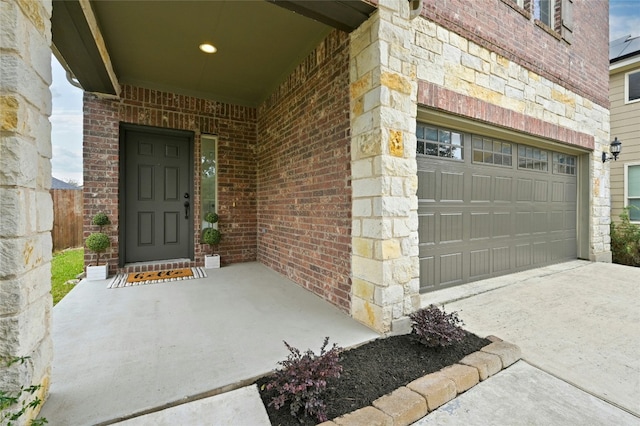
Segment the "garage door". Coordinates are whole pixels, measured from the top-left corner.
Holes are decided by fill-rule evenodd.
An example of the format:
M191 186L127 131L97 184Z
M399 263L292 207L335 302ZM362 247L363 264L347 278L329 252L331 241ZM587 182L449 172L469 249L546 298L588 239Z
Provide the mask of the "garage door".
M577 170L577 157L512 141L501 140L419 123L417 127L417 145L421 292L430 291L571 259L577 258L576 228Z

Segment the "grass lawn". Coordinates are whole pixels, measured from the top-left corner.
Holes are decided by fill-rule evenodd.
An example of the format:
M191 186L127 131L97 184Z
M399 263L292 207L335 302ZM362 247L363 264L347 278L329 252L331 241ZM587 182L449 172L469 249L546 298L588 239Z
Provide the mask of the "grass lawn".
M51 293L53 297L53 305L57 304L75 285L65 284L68 280L75 279L76 276L83 271L84 261L84 248L78 248L76 249L71 249L56 253L54 253L51 265L52 279L52 286Z

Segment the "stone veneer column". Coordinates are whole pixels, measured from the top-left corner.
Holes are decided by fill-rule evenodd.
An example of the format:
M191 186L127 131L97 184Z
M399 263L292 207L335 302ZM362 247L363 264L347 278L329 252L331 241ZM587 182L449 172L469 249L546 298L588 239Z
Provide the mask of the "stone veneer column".
M419 287L416 142L417 87L416 68L411 55L411 30L408 1L400 0L381 0L376 13L351 35L350 69L352 184L352 317L383 334L390 331L392 322L415 310L420 304Z
M50 0L0 0L0 359L0 390L18 392L21 386L43 385L38 395L42 400L47 395L52 355L52 346L50 334L52 299L50 292L50 264L52 249L51 232L53 221L53 208L50 194L51 178L50 158L52 153L50 135L51 95L49 89L51 81L51 18L52 5ZM15 356L31 357L23 364L17 363L5 368L5 360ZM32 412L20 419L19 423L37 414Z
M611 193L610 168L609 164L601 162L601 152L609 152L610 128L610 117L607 110L600 122L600 126L605 128L605 130L598 129L595 134L596 140L596 146L591 158L590 170L592 179L590 206L591 210L589 218L590 220L590 243L589 260L599 262L603 262L612 263L612 258L610 229L611 217Z

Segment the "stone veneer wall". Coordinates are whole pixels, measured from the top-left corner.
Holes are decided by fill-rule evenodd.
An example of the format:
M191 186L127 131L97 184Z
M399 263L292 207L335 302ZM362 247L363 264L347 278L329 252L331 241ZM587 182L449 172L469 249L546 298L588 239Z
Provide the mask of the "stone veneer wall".
M534 72L484 46L479 45L427 19L417 18L412 22L412 54L417 65L417 77L419 81L418 103L425 106L573 146L596 151L590 158L589 170L592 177L591 188L590 236L582 236L590 241L590 259L611 261L609 230L610 213L609 167L601 162L600 153L607 150L610 142L610 131L608 101L602 99L601 93L592 94L593 84L582 83L580 93L589 94L589 98L573 92L561 84ZM595 73L593 80L598 82L609 71L593 67L585 69ZM566 43L551 37L545 31L540 37L549 37L553 43ZM560 59L549 59L549 68L554 68ZM573 60L577 62L588 59L578 57L574 52ZM596 13L577 8L574 13ZM575 30L576 38L581 37L581 31ZM524 21L520 24L525 27L529 24ZM602 8L598 8L601 16L604 12ZM562 57L566 54L556 53Z
M102 98L92 94L84 93L84 132L83 145L84 167L84 238L95 230L90 220L97 212L104 212L111 218L111 225L105 229L111 237L112 245L106 256L112 274L118 265L119 127L120 122L191 131L195 132L194 163L195 184L194 207L195 262L167 265L157 264L127 269L131 271L157 270L168 267L183 267L203 265L206 246L200 244L200 134L218 134L218 212L220 216L219 228L224 236L219 249L224 264L256 260L256 162L255 158L256 108L233 105L187 96L132 86L124 85L120 99ZM94 260L95 255L87 250L85 254L85 264Z
M258 107L258 260L345 311L350 307L350 239L351 212L349 110L349 36L337 30L330 33L273 93Z
M604 107L608 107L608 10L607 1L571 0L572 12L561 11L563 0L556 0L556 12L572 14L573 30L570 44L561 39L560 19L556 19L555 31L534 19L531 13L532 1L525 0L525 9L518 6L514 0L430 0L424 2L423 17L436 24L437 28L444 29L497 54L501 59L518 65L550 81L561 85L569 91L583 96ZM417 19L413 22L419 26L421 20Z
M51 1L4 1L0 1L0 18L0 390L18 394L22 386L43 385L36 394L42 401L46 398L49 386L50 366L53 355L50 335L52 298L50 292L50 264L52 252L51 232L53 221L53 206L49 191L51 184L51 169L50 160L52 153L50 134L51 95L48 87L51 83ZM4 362L16 356L29 357L25 363L16 363L6 368ZM35 417L40 407L30 411L20 421Z

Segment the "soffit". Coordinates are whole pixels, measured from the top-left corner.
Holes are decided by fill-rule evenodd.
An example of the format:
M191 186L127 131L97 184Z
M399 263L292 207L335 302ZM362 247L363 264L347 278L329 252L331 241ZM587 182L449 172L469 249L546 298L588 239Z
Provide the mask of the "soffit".
M87 91L115 94L117 90L110 85L107 68L104 64L104 54L100 57L100 46L95 44L80 11L83 2L91 6L115 75L119 84L130 84L245 105L256 105L270 94L334 27L347 31L357 27L376 9L369 4L359 1L306 2L302 1L187 1L183 0L161 1L101 1L74 0L70 1L55 1L52 22L53 43L64 61ZM204 54L197 47L205 41L217 46L218 52L211 55ZM317 8L325 4L325 12Z

